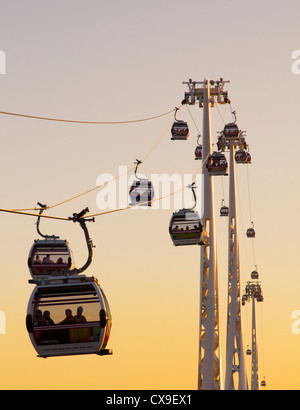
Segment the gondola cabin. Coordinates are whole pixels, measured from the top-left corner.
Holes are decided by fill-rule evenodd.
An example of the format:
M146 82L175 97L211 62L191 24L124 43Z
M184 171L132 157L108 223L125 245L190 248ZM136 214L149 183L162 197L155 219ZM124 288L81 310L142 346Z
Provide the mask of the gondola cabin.
M201 221L198 212L188 209L183 209L173 214L170 221L169 230L170 235L174 245L177 246L191 245L195 245L202 244L203 234L203 229Z
M266 387L266 382L264 379L261 383L261 387Z
M173 124L171 129L171 133L172 135L171 140L187 140L189 136L189 128L187 123L183 121L179 120L176 120Z
M223 134L225 138L233 138L235 139L239 137L240 132L238 126L234 123L229 123L227 124L226 124L223 130Z
M147 179L140 179L134 181L129 191L130 201L130 206L136 205L147 206L151 207L153 199L154 199L154 190L153 185L151 181Z
M259 275L257 271L255 270L251 272L251 279L256 280L260 279L259 278Z
M249 228L248 228L246 232L247 239L248 238L255 238L255 231L253 227Z
M72 355L94 354L103 355L112 353L106 347L109 339L112 322L109 304L103 291L95 278L89 278L84 275L78 276L68 276L48 280L46 285L36 286L29 301L26 320L26 326L33 346L39 357L67 356Z
M74 266L73 256L68 243L66 240L62 240L58 238L54 239L48 238L49 239L36 240L31 248L28 259L28 265L30 273L33 279L40 280L52 275L57 275L63 272L72 270Z
M216 176L221 175L228 175L227 171L228 169L228 165L227 160L224 154L217 152L213 152L213 154L209 156L207 160L206 167L210 175Z
M222 205L220 209L220 215L221 217L225 217L229 216L229 207L228 207L224 205L224 200L222 200Z
M251 157L250 153L244 150L237 150L235 154L235 160L237 164L251 164Z
M195 150L195 160L202 160L202 145L198 145Z

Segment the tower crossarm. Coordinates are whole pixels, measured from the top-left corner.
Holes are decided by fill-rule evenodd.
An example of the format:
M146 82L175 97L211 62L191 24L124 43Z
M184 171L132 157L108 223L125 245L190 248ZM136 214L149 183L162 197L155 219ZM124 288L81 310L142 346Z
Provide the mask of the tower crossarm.
M248 145L246 141L246 131L244 131L240 130L238 136L234 138L225 136L223 131L222 130L219 134L218 141L218 145L222 151L229 151L231 146L236 147L234 148L238 147L241 149L245 149L245 151L248 147Z
M205 86L207 83L207 81L199 82L189 79L189 82L183 82L183 84L188 85L189 91L185 93L185 97L182 103L184 104L195 105L196 101L200 101L198 102L201 109L204 105L204 100ZM213 105L216 99L219 104L225 104L231 102L228 98L228 91L224 91L224 87L226 83L230 83L230 81L224 81L222 77L221 79L216 81L214 80L209 80L210 88L210 95L209 102Z

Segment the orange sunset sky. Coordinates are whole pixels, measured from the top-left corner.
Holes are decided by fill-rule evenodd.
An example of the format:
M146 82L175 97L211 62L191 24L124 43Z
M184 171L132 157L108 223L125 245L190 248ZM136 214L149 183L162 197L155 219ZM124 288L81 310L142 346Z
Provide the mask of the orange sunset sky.
M248 188L246 167L237 167L242 289L257 263L265 301L257 307L258 344L260 377L266 377L267 389L300 389L300 336L293 332L293 312L300 310L299 244L299 162L297 157L299 136L299 98L300 76L292 72L292 53L299 48L299 1L260 1L216 0L208 2L200 0L132 0L42 1L0 0L0 48L6 55L6 74L0 74L1 111L87 121L119 121L146 118L170 111L179 106L188 88L181 83L191 78L200 82L205 78L231 80L226 86L241 129L246 131L253 163L248 167L251 193L251 212L257 233L254 261L251 243L244 238L250 224ZM0 213L1 239L0 310L5 316L5 333L0 335L0 389L197 389L200 275L200 249L196 246L176 248L172 245L168 230L170 218L176 207L177 196L171 198L169 205L146 209L128 210L101 216L89 228L95 246L93 263L87 274L98 278L109 300L113 321L109 346L114 352L113 356L101 357L94 356L38 359L29 339L25 325L27 306L33 287L27 265L28 252L37 235L34 217ZM143 159L170 125L173 114L151 121L122 125L87 125L34 120L0 114L1 144L1 209L34 208L38 201L51 205L95 187L98 177L106 173L118 177L120 167L131 168L136 158ZM184 183L184 175L194 175L201 165L193 159L199 128L202 133L202 110L195 106L190 108L195 124L184 106L177 117L189 122L190 136L187 142L171 142L169 129L140 169L145 176L178 174ZM217 233L222 361L225 372L227 296L227 221L217 216ZM74 253L76 266L85 261L86 251L82 229L68 221L42 220L43 231L68 239ZM49 215L68 217L88 206L92 214L98 212L99 190L47 211ZM212 109L212 136L214 142L223 124L232 120L229 109L222 107ZM217 212L224 196L228 201L228 180L215 177L215 200ZM245 350L250 341L251 305L243 307ZM124 187L118 180L114 186L117 202ZM250 362L247 357L247 370L250 377ZM188 194L183 205L190 205ZM131 171L125 184L133 179Z

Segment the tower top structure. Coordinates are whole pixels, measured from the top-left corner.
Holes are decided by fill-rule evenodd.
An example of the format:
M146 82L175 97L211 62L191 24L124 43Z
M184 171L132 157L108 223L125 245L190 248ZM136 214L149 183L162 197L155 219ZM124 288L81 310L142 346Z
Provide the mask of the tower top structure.
M222 104L230 103L228 96L228 91L224 91L224 87L226 83L230 83L230 81L224 81L222 77L221 79L216 81L207 79L201 82L194 81L190 78L188 82L181 83L188 86L189 90L188 92L185 92L185 96L182 102L184 104L195 105L196 101L199 101L199 107L203 109L204 103L204 95L205 89L208 83L210 87L210 92L209 101L212 107L213 105L214 107L215 99L217 99L217 103Z

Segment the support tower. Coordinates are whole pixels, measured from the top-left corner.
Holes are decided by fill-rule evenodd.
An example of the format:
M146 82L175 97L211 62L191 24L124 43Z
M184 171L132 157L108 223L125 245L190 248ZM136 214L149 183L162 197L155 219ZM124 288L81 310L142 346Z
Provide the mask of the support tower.
M235 125L238 131L237 133L225 133L225 127L219 138L218 145L223 151L230 150L229 191L229 225L228 248L228 297L227 330L226 361L225 386L225 390L247 390L247 385L244 351L242 330L241 307L240 263L239 256L239 242L237 201L236 190L236 174L235 153L236 147L244 148L247 146L244 135L244 132L239 130L235 124L228 125Z
M248 302L252 301L252 326L251 337L252 341L251 358L251 390L260 390L258 367L258 352L257 339L256 316L255 301L259 302L263 302L262 290L259 282L247 282L245 292L243 296L243 305L247 300Z
M202 167L204 191L204 211L202 219L203 227L206 232L206 239L201 247L200 288L200 331L199 352L198 385L198 390L218 390L222 389L221 369L221 360L219 334L219 307L218 284L217 259L215 224L214 181L214 177L209 174L205 166ZM203 148L203 161L205 161L211 153L212 149L211 124L211 115L210 108L214 105L216 98L218 103L228 103L228 97L227 92L223 90L225 82L222 78L218 81L212 81L206 79L202 82L191 81L182 83L188 85L189 89L185 94L184 104L194 105L198 100L200 108L203 108L203 134L202 138Z

